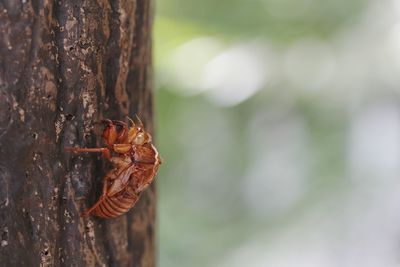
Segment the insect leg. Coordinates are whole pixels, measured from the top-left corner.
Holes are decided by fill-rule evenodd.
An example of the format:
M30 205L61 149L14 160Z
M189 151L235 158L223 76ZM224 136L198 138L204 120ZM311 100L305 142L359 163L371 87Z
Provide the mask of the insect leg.
M112 157L110 160L112 164L118 168L120 168L130 163L131 162L129 158L116 157Z
M112 123L117 126L118 126L117 132L118 134L116 141L116 142L121 143L125 143L125 141L127 138L128 132L128 128L127 123L124 122L119 120L113 120Z
M70 152L77 153L99 153L101 152L105 158L110 159L111 159L111 155L109 149L107 148L89 148L71 147L65 147L65 150Z
M115 144L113 145L113 149L116 153L123 154L127 153L132 149L132 145L130 144Z
M118 133L116 127L111 120L108 119L102 120L102 123L108 124L107 125L103 132L102 136L104 139L108 147L112 147L112 146L116 141L118 137Z
M125 122L118 120L113 120L112 122L116 125L121 125L119 126L127 127L127 124Z

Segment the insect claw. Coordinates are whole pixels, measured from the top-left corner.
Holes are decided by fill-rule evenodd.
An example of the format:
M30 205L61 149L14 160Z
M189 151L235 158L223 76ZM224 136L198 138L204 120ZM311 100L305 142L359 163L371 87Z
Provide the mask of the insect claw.
M144 126L142 122L136 113L135 116L138 122L139 122L139 126L142 128L144 128Z
M127 119L131 122L133 126L135 126L135 122L128 116L127 115Z
M112 123L115 125L126 126L126 123L122 121L118 120L112 120Z
M113 124L111 120L109 119L103 119L99 122L102 123L109 125L112 125Z

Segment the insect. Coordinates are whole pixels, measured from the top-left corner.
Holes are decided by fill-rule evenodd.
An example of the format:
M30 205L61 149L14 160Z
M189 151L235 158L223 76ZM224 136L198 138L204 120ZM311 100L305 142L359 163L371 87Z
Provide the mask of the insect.
M135 205L141 193L153 180L161 163L161 159L157 150L152 143L152 138L150 134L146 132L140 119L137 117L137 123L128 118L132 125L129 128L127 123L117 120L111 120L107 119L101 121L106 125L102 134L106 147L94 148L65 147L66 150L75 153L95 152L100 153L113 164L113 168L103 177L103 185L102 194L96 203L82 214L84 216L92 215L105 218L113 218L121 215L125 213Z

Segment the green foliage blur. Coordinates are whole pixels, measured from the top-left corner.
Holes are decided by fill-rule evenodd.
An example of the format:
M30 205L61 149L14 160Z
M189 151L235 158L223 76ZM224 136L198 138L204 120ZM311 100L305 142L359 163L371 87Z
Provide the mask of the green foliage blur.
M154 32L154 56L156 95L157 142L164 161L158 176L158 213L159 267L189 266L197 267L210 266L398 266L397 256L381 252L399 241L392 239L399 227L389 227L385 233L371 217L382 218L380 212L392 215L391 210L382 211L372 203L384 204L389 200L377 196L393 193L395 180L388 178L398 174L397 150L392 150L400 133L397 118L399 114L396 101L398 82L396 70L400 70L399 43L393 34L400 17L400 7L393 1L341 0L238 0L200 1L166 0L156 2ZM372 241L364 236L379 233L388 238ZM375 133L378 128L389 134Z

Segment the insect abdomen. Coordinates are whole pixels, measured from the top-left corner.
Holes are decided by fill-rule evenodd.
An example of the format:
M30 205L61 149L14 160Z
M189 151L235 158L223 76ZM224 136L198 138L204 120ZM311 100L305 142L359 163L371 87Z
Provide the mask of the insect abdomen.
M119 216L125 213L134 206L138 198L137 196L133 197L131 196L127 197L121 196L106 196L102 198L101 198L96 208L91 211L90 214L105 218L114 218Z

